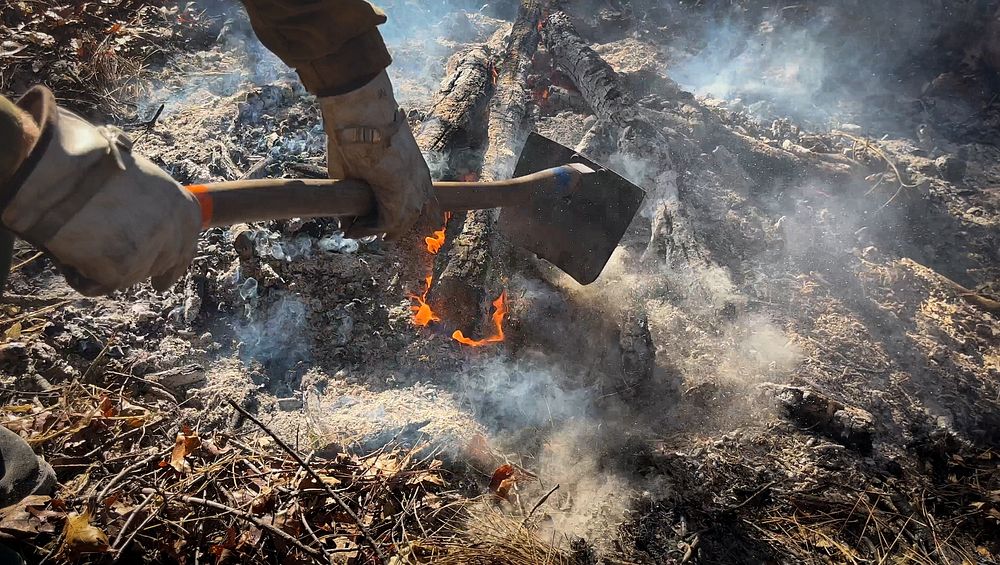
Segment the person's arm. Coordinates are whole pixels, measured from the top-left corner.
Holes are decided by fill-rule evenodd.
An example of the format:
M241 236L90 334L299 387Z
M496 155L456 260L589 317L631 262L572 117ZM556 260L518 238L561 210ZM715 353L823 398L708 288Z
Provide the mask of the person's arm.
M386 69L392 61L376 26L387 21L382 11L363 0L244 0L253 27L261 42L298 73L307 90L318 97L328 138L328 171L331 178L352 178L364 180L372 187L379 208L373 216L348 220L347 234L352 237L380 234L398 236L412 226L433 197L429 170L403 114L398 107Z
M131 143L124 133L112 127L96 127L75 114L58 107L50 90L36 85L13 105L4 98L0 105L0 141L10 142L15 151L0 156L0 222L4 228L48 253L55 259L72 287L87 295L105 294L151 278L158 291L167 288L184 273L193 256L201 223L201 209L195 198L152 162L131 152Z
M243 0L253 28L261 42L298 73L306 89L317 96L334 96L352 91L370 82L392 62L377 26L386 21L386 15L379 9L363 0Z

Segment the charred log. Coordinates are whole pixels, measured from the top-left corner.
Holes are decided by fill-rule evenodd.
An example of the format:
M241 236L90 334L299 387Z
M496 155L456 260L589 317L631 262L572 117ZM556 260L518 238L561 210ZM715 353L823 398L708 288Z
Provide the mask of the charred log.
M454 165L451 159L454 150L472 147L479 144L489 102L494 90L492 77L494 70L490 46L477 46L453 57L449 63L449 74L440 87L433 106L417 132L416 139L422 150L431 155L440 155L448 159L447 165Z
M527 135L526 123L531 96L525 86L533 57L539 42L538 22L541 16L541 0L523 0L499 65L496 89L489 111L488 144L483 160L481 179L487 181L509 178L513 172L520 149ZM491 301L498 293L489 285L497 280L497 259L500 249L495 226L498 215L498 210L482 210L468 213L457 234L452 240L445 267L432 290L449 319L461 324L480 323L486 320Z
M568 16L561 12L554 12L544 21L543 32L545 43L556 65L571 79L600 121L609 125L614 132L618 148L625 154L651 164L640 181L647 188L656 183L657 173L674 168L668 142L660 130L648 121L639 111L635 100L625 87L623 81L610 65L578 34Z

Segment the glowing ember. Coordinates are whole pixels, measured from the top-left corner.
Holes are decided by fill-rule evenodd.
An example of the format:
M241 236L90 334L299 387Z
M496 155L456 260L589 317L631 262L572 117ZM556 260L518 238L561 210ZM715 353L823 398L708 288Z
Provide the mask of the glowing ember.
M465 337L461 330L456 330L452 335L453 339L465 345L473 347L479 347L490 343L501 342L506 338L503 329L503 322L508 312L506 301L506 291L504 290L497 299L493 302L494 312L492 317L495 328L495 334L482 340L475 340Z
M418 303L409 308L414 312L412 322L416 325L422 327L426 327L432 322L440 321L440 317L435 314L426 300L427 295L431 287L433 277L429 274L425 279L425 289L421 295L411 295L410 298Z

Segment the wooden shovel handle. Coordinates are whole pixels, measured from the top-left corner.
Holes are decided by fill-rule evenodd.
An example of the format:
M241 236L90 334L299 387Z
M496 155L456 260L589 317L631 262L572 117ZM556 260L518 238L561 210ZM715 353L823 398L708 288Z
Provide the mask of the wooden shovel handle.
M374 212L376 205L374 194L367 184L359 180L291 179L265 179L259 180L224 182L184 187L197 198L201 206L204 227L223 226L246 222L294 218L350 216L364 216ZM556 191L568 194L578 187L583 176L591 171L585 165L569 164L509 180L490 182L434 182L434 192L441 211L462 211L524 205L528 205L537 191Z

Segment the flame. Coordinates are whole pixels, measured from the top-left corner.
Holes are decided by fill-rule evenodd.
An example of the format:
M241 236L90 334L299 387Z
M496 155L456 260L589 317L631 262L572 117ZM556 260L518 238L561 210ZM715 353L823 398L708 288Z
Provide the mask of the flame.
M437 254L445 242L445 228L433 232L432 236L425 237L425 241L428 252L432 254Z
M498 78L498 72L495 66L490 67L492 83L494 86L497 84Z
M453 339L465 345L473 347L480 347L490 343L501 342L506 338L503 329L503 322L508 312L506 301L506 291L505 289L493 303L494 311L492 318L495 328L495 334L482 340L473 340L464 336L461 330L456 330L452 335Z
M418 305L412 305L410 308L414 313L412 320L415 326L426 327L432 322L440 321L440 317L433 312L430 306L426 301L426 297L429 292L433 278L431 274L425 278L425 289L421 295L410 295L411 299L416 301Z
M445 242L446 226L451 217L451 212L446 212L444 216L444 221L445 225L439 230L434 231L431 236L425 237L425 242L428 252L433 255L438 253Z
M550 90L547 86L542 92L542 96L541 94L543 100L548 100L550 96Z

